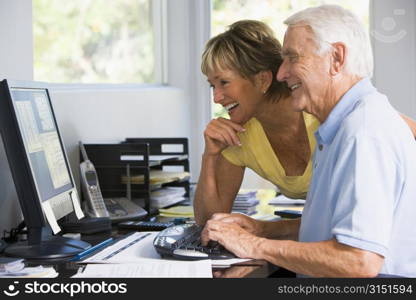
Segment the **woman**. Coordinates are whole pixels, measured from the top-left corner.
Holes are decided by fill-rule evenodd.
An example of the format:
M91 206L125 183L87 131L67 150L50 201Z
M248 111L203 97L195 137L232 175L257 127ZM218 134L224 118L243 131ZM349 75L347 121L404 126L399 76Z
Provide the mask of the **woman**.
M262 177L276 185L284 195L293 198L305 198L311 177L311 157L316 143L314 134L320 123L308 113L296 112L291 108L290 93L286 85L276 80L276 74L282 62L280 44L269 27L260 21L245 20L232 24L228 30L209 40L202 56L202 70L213 89L214 102L220 104L228 110L231 119L220 118L211 121L204 132L205 144L200 175L195 195L194 204L195 218L198 224L204 224L214 213L231 211L235 197L239 190L244 174L245 167L250 168ZM413 121L404 117L411 127L416 129Z
M319 125L318 121L309 114L292 111L290 103L290 93L286 85L276 80L276 74L282 61L280 54L281 45L267 25L258 21L238 21L231 25L229 30L211 39L207 44L202 57L202 69L213 89L214 101L225 107L229 112L230 120L221 118L211 121L204 132L205 144L205 151L202 157L201 172L194 199L195 217L198 223L203 224L215 212L230 212L236 195L241 185L245 167L249 167L261 176L275 184L283 194L293 198L302 198L306 195L311 175L311 165L310 158L315 146L314 132Z

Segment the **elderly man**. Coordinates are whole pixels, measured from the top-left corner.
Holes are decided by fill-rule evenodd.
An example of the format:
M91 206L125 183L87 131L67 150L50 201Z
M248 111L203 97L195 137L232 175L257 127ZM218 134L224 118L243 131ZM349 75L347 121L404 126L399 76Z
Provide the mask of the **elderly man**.
M416 200L416 144L409 128L389 103L386 97L378 92L368 79L372 76L373 61L370 43L364 28L353 14L339 6L326 5L302 10L284 21L288 25L283 46L284 61L277 75L279 80L286 81L292 92L294 110L311 113L320 120L321 125L315 134L318 144L313 160L313 176L301 220L287 220L275 222L261 222L242 215L216 214L207 224L202 234L203 243L214 239L239 256L263 259L297 273L309 276L362 277L372 277L382 274L415 277L416 273Z

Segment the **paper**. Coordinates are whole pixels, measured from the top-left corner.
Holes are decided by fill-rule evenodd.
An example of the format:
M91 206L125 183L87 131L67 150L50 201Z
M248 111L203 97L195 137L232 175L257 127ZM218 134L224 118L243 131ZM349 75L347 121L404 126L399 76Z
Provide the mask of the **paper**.
M166 209L159 209L159 213L161 216L170 217L193 217L194 215L193 207L191 206L176 206Z
M158 233L159 232L136 232L130 235L123 239L103 249L103 250L81 262L81 263L90 262L105 262L109 263L120 262L133 262L138 259L148 258L149 259L159 259L160 257L154 248L153 244L153 240Z
M152 161L171 160L183 160L188 158L188 156L186 155L149 155L149 160ZM144 156L142 155L121 155L120 160L125 161L142 161L144 160Z
M24 259L13 258L7 257L0 257L0 272L2 273L17 272L22 270L25 266L24 261L23 263Z
M138 263L120 264L91 264L87 265L83 272L76 274L72 278L122 278L191 278L212 278L212 272L211 263L209 260L201 261L181 261L159 260L147 261L143 260Z
M39 132L37 126L33 126L33 124L36 124L36 121L32 106L30 101L18 101L15 103L17 112L19 116L18 121L19 119L20 126L22 130L25 142L28 149L29 153L33 153L37 152L42 151L42 145Z
M48 100L45 93L34 93L34 97L38 113L38 114L40 118L42 129L44 131L50 131L55 129L53 118L49 107Z
M95 255L83 261L82 263L88 262L93 264L88 264L85 270L80 274L75 275L74 278L93 277L107 277L111 278L128 277L204 277L212 278L212 269L210 260L198 261L181 261L161 259L159 255L154 248L153 241L158 232L137 232L104 249Z
M188 155L149 155L149 160L158 160L156 161L163 160L183 160L188 158Z
M42 202L42 209L51 228L54 234L56 234L61 231L61 229L58 224L56 218L52 209L49 203L50 202Z
M137 232L95 254L95 255L84 260L78 263L102 263L113 264L111 263L130 264L146 261L150 261L156 264L161 261L170 261L187 262L185 261L172 259L161 259L160 255L156 251L153 245L153 240L159 232ZM232 258L234 259L212 260L198 260L201 261L209 261L211 267L228 267L233 264L252 260L250 259Z
M70 193L71 197L75 213L78 219L82 219L84 216L84 214L81 208L78 200L77 193L78 192L74 191Z
M227 268L234 264L250 261L253 259L234 258L230 258L232 259L215 260L211 260L211 264L212 268Z
M185 188L181 187L164 187L164 188L153 191L150 196L150 205L151 207L160 208L166 207L185 200L184 196L186 192Z
M57 273L53 267L47 267L40 266L36 267L27 267L17 272L1 273L0 274L0 278L55 278L60 274L58 273Z
M50 173L54 188L57 189L67 184L70 184L70 179L62 148L59 139L58 133L54 131L41 134L41 137L43 148Z
M268 221L276 221L282 219L280 216L272 214L266 214L262 215L257 215L253 217L253 218L257 220Z
M305 200L303 199L292 199L287 197L282 194L270 200L268 204L271 205L303 205L305 204Z
M157 184L161 184L176 181L182 181L189 178L191 173L187 172L172 172L156 170L151 170L149 176L149 182L154 185ZM144 182L144 175L139 175L137 176L132 176L131 179L131 184L143 184ZM126 184L128 180L127 176L122 176L122 184Z

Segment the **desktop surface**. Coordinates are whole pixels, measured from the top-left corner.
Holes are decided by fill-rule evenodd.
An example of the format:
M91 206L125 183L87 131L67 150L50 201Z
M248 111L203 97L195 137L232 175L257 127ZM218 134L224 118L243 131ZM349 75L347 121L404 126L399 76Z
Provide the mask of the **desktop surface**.
M256 278L279 277L294 277L295 274L284 269L280 268L262 260L253 260L234 265L224 268L213 268L212 273L214 278ZM118 228L115 224L111 231L107 231L98 233L81 235L81 240L88 242L93 246L109 238L117 239L135 231ZM59 278L68 278L76 274L83 264L72 262L68 260L54 261L45 260L42 264L54 266L56 270L59 274ZM277 208L267 205L267 204L270 197L265 197L260 200L260 207L259 211L265 214L271 214ZM153 221L164 222L173 221L178 218L158 216ZM36 261L33 265L39 265L40 261ZM185 220L189 221L187 217Z
M263 260L253 260L233 265L225 268L219 268L213 267L212 272L213 278L260 278L275 277L278 272L279 272L280 268L269 263ZM41 264L45 266L53 266L59 274L58 278L69 278L76 274L85 267L85 264L68 260L54 261L47 260L43 261L31 261L27 262L27 266L37 266ZM118 230L114 230L110 233L105 233L82 236L82 240L89 242L93 246L111 237L115 239L119 238L125 235L125 232L119 232ZM283 275L283 277L292 277Z

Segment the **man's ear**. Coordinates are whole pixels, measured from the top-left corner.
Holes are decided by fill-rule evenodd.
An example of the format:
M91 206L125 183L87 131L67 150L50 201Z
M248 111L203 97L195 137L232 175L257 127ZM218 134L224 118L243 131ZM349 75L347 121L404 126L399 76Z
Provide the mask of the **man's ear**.
M256 75L256 83L262 93L265 94L271 85L273 79L273 75L271 71L261 71L257 74Z
M332 52L330 74L334 76L341 72L341 71L345 66L347 56L348 52L347 48L345 44L341 42L337 42L332 44L333 50Z

